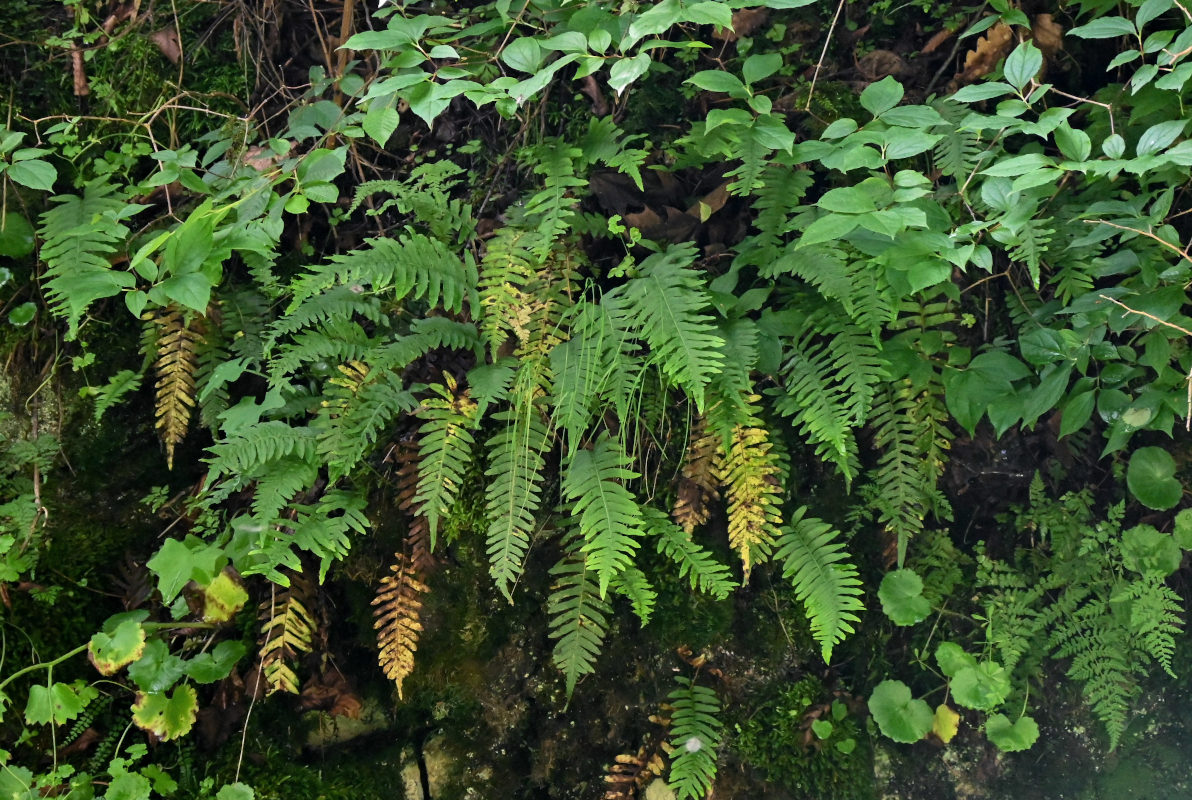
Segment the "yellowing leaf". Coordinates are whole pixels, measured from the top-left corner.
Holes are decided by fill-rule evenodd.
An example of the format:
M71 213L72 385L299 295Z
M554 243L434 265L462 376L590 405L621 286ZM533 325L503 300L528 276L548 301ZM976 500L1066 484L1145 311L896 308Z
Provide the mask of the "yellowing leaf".
M154 734L164 741L178 738L187 734L193 725L197 714L197 696L194 688L187 683L176 688L172 694L160 693L138 693L136 703L132 706L134 723L139 727Z
M144 628L135 620L124 620L110 634L102 632L96 633L92 638L88 647L90 659L98 671L105 675L111 675L126 665L140 658L144 651L146 639Z
M203 618L205 622L225 622L232 618L244 605L248 599L248 594L236 579L226 569L214 578L209 585L203 588L204 605Z
M932 733L940 739L943 743L947 744L954 738L958 731L960 715L946 704L940 704L935 711L933 719Z

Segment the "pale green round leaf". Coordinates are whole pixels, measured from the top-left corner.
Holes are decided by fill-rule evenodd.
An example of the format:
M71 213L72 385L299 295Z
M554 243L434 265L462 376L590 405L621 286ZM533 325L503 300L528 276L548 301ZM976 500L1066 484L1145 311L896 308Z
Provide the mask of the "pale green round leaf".
M1004 702L1011 688L1009 675L1001 665L993 661L984 661L974 667L967 666L960 668L950 682L951 692L957 703L963 706L978 710L991 710Z
M34 229L27 219L22 215L12 211L8 211L0 217L0 256L6 256L12 258L21 258L32 252L34 245Z
M1176 542L1183 550L1192 549L1192 508L1179 511L1175 518L1173 535Z
M883 734L894 741L908 743L919 741L931 730L934 718L933 712L925 701L912 698L910 688L900 681L886 680L876 686L868 702L868 707Z
M26 302L17 306L9 313L8 318L9 323L17 327L23 327L28 324L35 318L37 310L36 304L32 302Z
M953 677L962 669L968 667L974 668L978 665L974 656L964 651L961 646L952 642L943 642L936 649L935 658L945 676Z
M985 728L988 739L1000 749L1005 752L1015 752L1029 749L1039 737L1039 729L1037 723L1030 716L1024 716L1013 723L1003 714L994 714L987 720Z
M1123 532L1120 547L1124 562L1126 567L1147 577L1166 578L1178 569L1182 560L1182 550L1173 536L1160 532L1150 525L1142 524Z
M900 569L888 573L884 576L878 592L884 613L899 626L907 626L916 624L924 619L930 614L931 608L930 603L922 596L923 586L921 578L911 569Z
M1174 459L1165 449L1158 447L1143 447L1133 452L1127 471L1127 484L1130 491L1143 505L1156 510L1167 510L1178 504L1182 495L1182 486L1175 477L1176 465Z

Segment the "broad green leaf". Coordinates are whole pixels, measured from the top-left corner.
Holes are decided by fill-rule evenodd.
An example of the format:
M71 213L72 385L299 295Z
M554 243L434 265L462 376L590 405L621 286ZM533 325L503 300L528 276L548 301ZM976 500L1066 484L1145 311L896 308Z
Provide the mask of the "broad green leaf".
M0 255L12 258L22 258L32 252L34 245L34 228L23 215L11 210L0 215Z
M1188 550L1192 550L1192 509L1184 509L1176 514L1174 524L1173 537L1177 544L1183 549Z
M1054 130L1053 135L1057 146L1065 158L1075 161L1085 161L1090 157L1092 150L1091 139L1085 131L1071 127L1068 123L1064 121Z
M1093 39L1115 38L1121 36L1128 36L1132 37L1137 34L1137 30L1133 22L1120 16L1109 16L1096 19L1085 25L1079 26L1068 31L1067 35L1075 36L1080 38Z
M621 52L627 52L630 48L644 37L658 34L667 30L682 19L683 10L678 0L663 0L661 2L634 18L628 28L624 39L620 44Z
M150 800L152 787L149 780L141 774L134 772L125 772L114 777L108 785L107 790L104 795L104 800Z
M1147 129L1141 136L1137 144L1136 151L1138 156L1144 156L1153 154L1170 146L1183 131L1187 123L1185 119L1175 119L1156 124Z
M1125 152L1125 140L1121 135L1116 133L1107 137L1102 143L1102 152L1108 157L1112 159L1117 159L1122 157Z
M1083 429L1091 417L1095 405L1096 393L1092 388L1071 396L1065 403L1062 414L1059 435L1062 438Z
M697 73L685 81L685 82L707 91L723 93L738 97L744 97L748 95L748 90L740 79L730 73L718 70L706 70Z
M903 626L915 625L925 619L931 613L931 605L923 595L923 581L912 569L900 569L888 572L883 578L878 592L883 611L896 625Z
M626 88L644 74L651 64L651 58L649 54L643 52L631 58L624 58L614 62L610 70L609 85L615 92L619 97Z
M25 721L29 724L46 724L61 725L78 717L92 700L98 697L98 689L76 680L72 685L61 683L53 683L49 686L41 685L34 685L30 687L25 713Z
M1175 477L1176 465L1172 456L1163 448L1151 446L1140 448L1132 454L1127 471L1127 485L1130 491L1143 505L1156 510L1164 510L1172 508L1179 503L1183 492L1181 484Z
M161 305L165 305L172 301L201 314L206 314L210 301L210 297L213 287L211 282L203 273L193 272L185 274L173 276L160 283L149 292L148 297Z
M216 800L254 800L255 796L254 791L251 787L245 784L237 782L238 783L226 784L220 789L216 796Z
M10 165L4 174L17 183L32 189L43 191L51 191L57 176L56 170L50 163L36 159L17 162Z
M1005 60L1003 72L1007 81L1016 88L1020 90L1036 76L1043 67L1043 53L1029 40L1019 45Z
M834 726L831 721L824 719L817 719L812 722L811 727L812 731L819 740L824 740L830 737L834 729Z
M999 160L992 166L981 171L981 174L994 177L1017 177L1040 169L1054 166L1054 161L1046 155L1035 153L1021 155Z
M544 57L542 49L537 40L529 37L520 37L510 42L501 53L501 60L508 66L521 72L532 73L536 72L541 65Z
M146 644L140 658L128 667L128 675L142 692L157 693L167 691L182 677L185 671L185 661L171 653L167 644L160 639L155 638Z
M158 588L164 604L170 604L186 584L193 580L204 584L210 582L226 560L220 548L209 544L193 536L188 536L185 542L174 539L167 539L156 554L145 564L159 579Z
M1011 689L1010 676L1001 665L993 661L982 661L974 667L966 666L959 669L950 681L951 694L957 703L968 708L987 711L995 708L1005 701Z
M979 102L1011 94L1015 91L1010 85L1000 82L991 82L974 84L961 88L950 97L957 102L970 103Z
M229 674L235 663L243 657L246 651L244 644L239 641L222 641L210 651L200 654L184 664L185 673L196 682L203 684L211 683L221 680Z
M796 249L818 243L833 241L841 238L856 228L858 224L858 215L850 215L830 213L821 217L810 224L799 238L796 244Z
M892 680L884 680L876 686L868 702L868 707L882 734L895 741L905 743L912 743L920 740L932 729L934 718L931 708L923 700L913 699L909 687L900 681Z
M861 105L875 117L897 106L903 98L904 90L901 84L890 75L880 80L867 86L862 92L859 99Z
M12 309L9 313L8 318L9 323L16 327L23 327L29 324L36 317L37 308L36 304L30 301L21 304Z
M732 8L729 3L708 1L694 3L686 8L683 16L684 20L697 24L709 24L731 30L732 26Z
M742 76L745 83L750 85L769 77L775 73L782 67L783 61L782 56L778 53L771 52L762 54L754 54L749 56L742 65Z
M33 772L26 767L4 763L0 765L0 797L4 800L41 800L41 794L33 787L34 777Z
M185 735L189 732L196 718L198 708L196 690L187 683L177 687L172 694L158 693L138 693L136 701L132 707L134 723L143 730L150 731L164 741L175 739Z
M1039 737L1039 728L1034 719L1029 716L1023 716L1013 723L1004 715L999 713L991 716L986 722L985 729L988 739L1003 752L1015 752L1029 749Z
M376 100L371 103L361 123L365 133L383 148L397 128L400 122L400 116L392 104L394 98L388 98L384 100Z
M960 645L952 642L943 642L936 648L935 658L943 674L950 678L955 676L962 668L976 668L977 662L974 656L964 651Z
M96 633L90 641L88 649L91 662L101 674L111 675L126 665L140 658L144 651L146 640L145 630L138 621L127 619L120 623L110 634L102 631Z

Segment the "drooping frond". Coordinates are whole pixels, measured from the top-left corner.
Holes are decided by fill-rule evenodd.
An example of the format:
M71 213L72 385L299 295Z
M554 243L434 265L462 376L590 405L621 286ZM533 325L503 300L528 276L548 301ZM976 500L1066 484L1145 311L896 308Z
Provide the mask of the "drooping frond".
M554 379L552 390L552 420L555 427L565 432L569 456L575 453L601 405L599 401L607 388L625 382L625 371L634 371L637 363L625 350L623 334L614 328L606 310L600 304L582 301L571 316L569 338L552 349L549 356Z
M630 603L635 615L640 619L642 625L648 624L657 600L657 593L646 576L640 569L631 566L620 573L610 582L609 587L611 591L626 598Z
M676 564L681 578L686 577L693 589L707 594L718 599L725 599L737 586L731 575L730 569L716 560L711 553L694 541L690 536L669 520L663 511L643 506L642 513L647 532L655 538L658 551Z
M552 658L557 667L563 671L568 699L572 695L579 678L594 671L594 665L608 628L608 620L611 610L607 602L601 598L595 571L589 568L576 542L571 551L549 571L555 580L548 601L549 635L555 642Z
M610 581L631 566L641 533L641 514L637 504L623 484L640 476L628 468L632 460L621 451L617 443L606 435L602 435L591 450L580 450L576 452L566 470L562 485L564 498L571 501L571 514L578 518L578 528L583 540L582 550L585 554L588 567L598 575L600 597L604 597Z
M399 416L415 409L418 402L403 387L400 375L387 369L374 369L358 361L339 366L340 375L329 379L321 409L310 426L319 433L318 451L326 464L332 482L350 473L373 448L380 434Z
M733 430L731 442L718 468L719 478L727 493L729 545L740 555L744 572L744 582L748 581L752 567L768 558L774 539L778 536L781 523L782 488L778 477L779 471L767 428L759 426L739 426Z
M530 285L538 269L537 260L529 247L537 238L528 231L511 226L502 227L489 241L480 267L479 294L483 316L480 322L480 330L494 359L511 334L519 345L529 339L530 309Z
M259 656L268 694L278 691L298 693L299 683L291 663L301 654L311 652L316 622L308 609L314 598L314 588L302 575L293 575L289 580L289 589L273 587L271 596L260 605L261 633L259 639Z
M39 235L44 242L38 254L46 266L43 279L52 311L68 320L67 340L75 339L81 319L96 300L113 296L135 285L135 275L128 271L114 269L109 261L130 233L122 219L142 208L114 195L115 186L92 182L86 185L81 196L68 194L57 195L51 198L53 206L42 214Z
M537 409L531 404L499 413L495 419L504 425L488 442L490 461L486 474L490 480L486 495L486 511L490 522L487 534L487 550L491 573L498 588L507 598L511 598L512 586L519 576L535 523L535 515L541 502L541 487L545 463L543 457L549 443L547 428Z
M723 343L711 318L701 312L709 303L702 277L689 267L695 257L694 245L684 244L670 247L664 252L651 255L640 264L640 275L605 296L604 305L610 310L618 327L649 345L652 361L672 380L684 388L700 410L704 408L704 390L713 375L721 371L721 348Z
M722 438L707 429L704 417L699 417L692 427L688 445L676 491L676 498L672 513L674 519L688 536L699 526L706 523L711 513L711 503L719 498L719 481L715 468L716 461L723 444Z
M166 450L168 468L172 469L175 448L186 435L195 401L195 377L197 369L197 352L203 336L201 318L196 317L189 319L184 311L172 305L151 318L157 328L155 369L156 377L155 427L158 431Z
M419 636L423 629L421 621L422 596L429 589L419 578L408 554L399 552L396 563L391 568L392 574L383 578L373 603L378 642L378 660L386 677L395 682L399 698L402 698L403 681L412 673Z
M670 770L668 776L668 784L680 800L702 800L708 793L716 774L717 750L721 743L723 724L719 717L721 706L716 692L684 676L678 675L674 679L679 686L669 694L668 703L671 709Z
M575 173L576 161L582 159L583 153L579 148L571 147L559 140L545 142L531 151L534 172L542 177L542 187L526 199L523 208L525 222L534 227L536 233L534 251L539 258L543 258L552 248L556 239L567 230L575 207L578 203L577 191L588 186L588 181Z
M413 498L420 516L425 517L429 527L432 547L440 519L448 515L461 486L464 474L472 458L475 445L471 430L476 424L477 404L470 398L468 390L460 390L453 377L448 374L445 378L445 385L435 384L430 387L438 396L425 399L419 407L418 416L427 421L419 428L420 440L420 462L417 492Z
M314 461L317 438L317 432L308 427L293 427L279 419L254 424L212 445L210 449L212 457L209 461L211 465L210 479L214 480L224 474L236 476L257 472L269 462L289 455L304 461Z
M803 603L813 637L820 644L824 663L830 663L832 651L854 628L859 621L858 613L864 608L860 599L863 593L857 569L845 559L848 555L839 532L826 523L806 515L806 507L802 507L793 514L784 533L778 541L775 558L783 564L783 576L791 581L799 600Z

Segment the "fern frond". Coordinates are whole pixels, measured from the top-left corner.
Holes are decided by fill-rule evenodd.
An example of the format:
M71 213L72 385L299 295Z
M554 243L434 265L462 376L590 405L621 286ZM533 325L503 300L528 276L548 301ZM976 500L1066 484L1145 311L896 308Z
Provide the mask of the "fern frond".
M634 362L625 351L624 335L615 329L605 309L597 303L581 302L572 313L568 339L555 346L549 355L551 369L554 376L551 401L553 426L565 432L569 457L577 451L600 406L598 401L609 386L617 382L614 372L618 369L633 369ZM626 355L622 362L618 355Z
M523 343L529 338L530 310L529 285L538 271L537 261L529 246L537 240L530 232L511 226L500 228L488 242L480 265L479 296L483 315L479 326L494 360L509 335L513 335L518 343Z
M1130 605L1130 625L1133 636L1137 638L1139 651L1155 661L1172 678L1177 678L1173 665L1176 644L1175 638L1183 632L1183 622L1179 615L1184 611L1179 594L1169 587L1164 580L1153 577L1145 577L1129 583L1128 594L1132 601Z
M293 427L279 420L272 420L258 423L247 427L211 446L210 451L212 456L208 461L211 466L210 477L212 481L224 474L236 475L255 474L268 463L287 456L292 456L303 461L314 461L318 433L309 427Z
M768 557L781 525L782 489L777 476L779 471L773 455L768 430L764 427L750 427L738 426L733 432L731 443L718 469L719 478L727 493L729 545L740 555L744 573L743 582L747 582L753 565L760 563Z
M647 532L656 539L657 551L678 565L680 578L687 577L692 589L722 600L728 597L737 586L728 567L720 563L704 548L692 540L690 536L669 520L663 511L643 506L642 513Z
M396 562L391 568L392 574L382 579L377 595L372 602L374 609L374 627L377 631L379 663L386 677L395 682L399 699L403 698L402 689L404 680L413 672L418 640L423 628L421 621L422 596L430 590L420 579L407 553L398 553Z
M359 362L350 362L337 368L342 375L329 379L321 409L310 426L319 433L318 451L327 466L330 480L334 482L350 473L374 446L380 434L393 420L417 407L417 401L403 387L400 375L388 370L376 369Z
M440 518L447 516L458 494L465 473L472 458L475 443L470 429L475 428L477 406L466 389L460 392L453 377L447 373L444 385L435 384L430 387L438 396L423 401L418 412L419 417L427 421L419 428L420 465L417 492L413 499L419 515L425 517L429 526L432 547Z
M683 676L674 676L679 686L669 694L668 702L671 710L671 764L668 776L668 784L679 800L702 800L708 794L716 774L717 750L721 743L723 723L719 718L721 707L716 692Z
M512 585L521 574L524 559L535 524L535 515L540 505L544 466L544 454L549 444L547 429L536 408L531 404L519 409L511 409L495 416L505 426L488 441L490 464L485 474L491 479L486 494L486 511L490 522L487 534L487 552L490 563L490 571L498 588L507 598L511 598Z
M576 161L582 159L583 153L579 148L569 147L561 140L552 140L532 149L528 154L533 165L534 172L543 178L543 187L526 199L523 208L525 222L534 226L536 233L534 251L539 259L544 258L554 245L555 241L568 229L570 219L578 202L577 191L588 186L588 181L575 174Z
M313 600L314 592L310 583L302 575L294 575L289 580L289 588L284 590L274 587L272 596L260 605L260 616L262 627L259 642L259 656L268 694L279 691L297 694L299 690L298 679L291 664L301 654L311 652L316 624L308 608Z
M643 626L647 624L653 612L657 599L657 593L643 572L638 568L631 566L618 574L610 583L609 587L613 592L622 596L629 600L635 615L639 618Z
M121 401L126 395L139 389L143 378L142 373L131 370L121 370L112 377L105 386L95 388L95 401L94 418L98 423L107 410Z
M707 430L705 417L699 417L692 428L677 487L675 503L672 512L674 519L687 535L706 522L711 514L711 503L719 498L719 481L715 467L723 442L721 437Z
M865 610L860 598L863 592L857 569L846 560L848 555L838 531L826 523L805 515L807 510L805 506L794 513L783 536L778 540L776 558L783 563L783 575L791 582L808 618L813 638L820 643L824 662L829 664L834 647L853 631L859 621L858 612Z
M682 244L650 256L640 264L640 275L605 296L604 304L610 310L619 328L646 342L651 349L651 359L670 378L685 389L700 411L704 409L704 390L713 375L722 371L721 350L723 343L710 317L700 312L710 304L701 276L689 267L695 257L694 245Z
M282 510L301 492L315 484L319 473L317 465L296 457L284 457L270 462L267 469L262 470L261 476L254 489L252 510L258 524L264 526L273 525L279 520Z
M592 450L580 450L573 457L565 472L562 488L564 498L572 502L571 513L578 518L578 529L583 538L582 550L585 554L587 566L598 575L600 597L604 597L610 581L623 572L631 565L642 534L640 509L622 482L636 479L640 476L628 468L632 461L606 433L596 443Z
M113 269L109 260L131 233L121 220L144 207L129 204L124 198L115 195L115 186L93 182L86 185L81 196L58 195L51 198L53 206L42 214L39 235L43 241L38 257L47 265L42 278L47 298L54 313L66 318L68 324L67 341L76 337L80 321L95 301L116 295L135 286L135 277L132 273Z
M934 163L943 175L958 181L963 181L976 170L986 152L982 150L978 133L961 124L969 112L969 107L951 100L939 100L932 105L947 122L933 127L933 133L941 136L933 148Z
M549 635L555 642L552 659L564 675L567 697L570 699L579 678L594 671L594 665L608 628L608 620L611 610L606 601L601 598L595 571L589 568L582 554L574 553L565 557L550 570L554 582L548 601Z
M163 309L155 316L150 317L157 328L155 369L156 377L155 427L158 431L166 450L168 468L172 470L175 448L186 435L195 401L195 377L197 369L197 352L203 337L202 318L190 318L180 309L172 305Z

